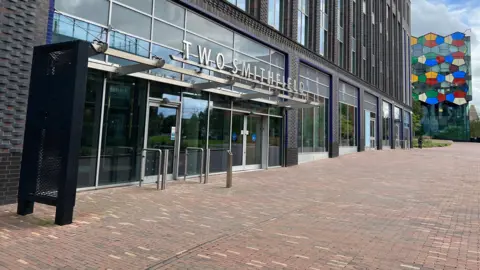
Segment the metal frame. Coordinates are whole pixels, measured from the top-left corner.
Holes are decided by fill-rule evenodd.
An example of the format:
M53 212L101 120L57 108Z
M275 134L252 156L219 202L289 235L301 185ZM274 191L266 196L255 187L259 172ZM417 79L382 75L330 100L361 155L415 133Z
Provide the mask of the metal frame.
M149 116L148 109L152 106L164 107L168 108L172 108L177 110L176 122L178 122L181 117L181 103L174 102L166 103L162 103L163 99L152 98L148 98L146 105L145 121L144 142L144 148L147 148L148 134L148 130ZM176 127L175 134L175 141L173 151L174 154L173 159L173 167L174 169L172 173L172 178L175 179L175 167L178 166L178 162L176 159L177 146L180 132L179 134ZM145 178L144 172L145 174L145 162L146 161L142 160L141 169L141 179ZM148 93L150 90L150 84L148 84ZM166 163L168 169L168 158L165 163ZM169 151L168 149L164 149L164 151ZM168 177L168 171L167 174Z
M201 164L199 178L200 183L202 183L202 178L204 163L204 150L203 148L193 147L187 147L185 150L185 154L184 171L184 181L186 181L187 175L188 169L187 171L188 159L188 150L197 150L201 151Z
M145 164L146 160L146 154L144 157L143 153L145 153L149 151L158 153L158 162L159 162L157 179L156 184L157 182L157 191L160 187L160 181L162 166L162 150L159 149L145 148L143 149L142 150L142 164ZM144 182L144 171L143 174L140 180L139 181L139 187L143 186L142 185L142 182ZM162 181L165 181L167 179L162 179ZM162 185L163 187L163 182Z

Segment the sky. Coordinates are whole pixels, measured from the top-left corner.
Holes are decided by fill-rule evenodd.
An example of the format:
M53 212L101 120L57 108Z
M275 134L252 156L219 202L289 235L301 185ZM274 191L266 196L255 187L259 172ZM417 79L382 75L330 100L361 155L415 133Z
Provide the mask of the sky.
M480 61L480 0L412 0L411 12L412 24L412 36L420 36L432 32L442 35L448 35L455 32L463 32L471 36L472 46L472 67L473 89L472 93L473 97L471 104L475 104L476 108L480 108L480 77Z

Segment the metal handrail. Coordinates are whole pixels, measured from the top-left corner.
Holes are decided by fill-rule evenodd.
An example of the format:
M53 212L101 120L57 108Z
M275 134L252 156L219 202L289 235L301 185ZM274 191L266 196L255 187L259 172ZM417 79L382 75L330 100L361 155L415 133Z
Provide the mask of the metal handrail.
M185 150L185 154L184 171L184 181L186 181L187 176L188 154L188 150L200 150L201 152L201 164L199 178L200 183L202 183L202 179L204 160L204 150L203 148L193 147L187 147Z
M146 159L146 156L143 156L143 152L147 152L149 151L153 152L157 152L159 157L159 165L157 179L157 190L160 189L160 182L162 158L162 150L160 149L145 148L143 149L142 150L142 157L145 157ZM140 179L139 184L140 188L142 185L143 179Z

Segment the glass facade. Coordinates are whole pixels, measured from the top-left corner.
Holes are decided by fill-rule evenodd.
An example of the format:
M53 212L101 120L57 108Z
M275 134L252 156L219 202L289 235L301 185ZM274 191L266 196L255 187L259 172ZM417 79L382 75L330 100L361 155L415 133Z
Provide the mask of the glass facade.
M423 115L421 119L423 134L434 138L460 140L469 140L469 134L468 103L471 98L472 90L471 45L470 37L461 32L457 32L447 36L442 36L432 33L419 37L412 37L410 41L411 47L413 99L422 103Z
M305 64L300 63L299 69L299 89L308 95L314 94L319 95L318 102L319 106L308 108L298 109L298 149L299 153L309 153L328 152L328 115L329 109L328 105L330 78L330 76Z
M340 88L338 92L339 98L339 122L338 126L339 128L340 140L339 142L340 148L345 147L354 147L358 146L358 134L357 136L358 128L358 89L354 87L343 82L340 82Z
M239 169L262 168L283 165L283 113L281 108L258 102L238 100L234 102L227 96L191 91L183 87L126 76L112 78L102 71L89 70L79 167L79 187L101 186L134 182L143 177L155 176L159 173L158 154L152 151L143 153L144 147L169 151L167 173L173 177L181 177L185 170L188 175L200 174L202 155L198 149L211 149L210 172L224 172L226 168L227 149L236 153L234 160ZM191 60L199 60L195 49L197 45L212 49L212 54L223 53L226 67L233 67L233 58L265 70L285 75L285 55L269 47L235 32L167 0L134 1L130 0L108 1L98 1L93 9L89 1L56 1L53 29L53 43L79 39L89 41L100 40L106 42L113 48L147 58L160 57L166 60L168 64L220 77L218 73L170 60L170 55L182 56L183 39L192 43ZM155 69L147 72L160 77L193 83L207 82L199 78L161 69ZM134 62L110 56L99 55L94 59L129 66ZM252 5L253 1L234 1L237 6L247 9ZM226 87L222 90L242 92L246 90ZM210 65L215 67L215 59L211 59ZM276 1L277 8L281 6L281 1ZM161 101L168 100L168 104Z
M309 1L307 0L299 0L298 3L298 7L297 11L298 15L298 21L297 28L298 26L297 34L298 32L297 38L297 42L303 45L306 45L308 40L309 27Z
M382 134L383 134L382 142L383 148L392 147L392 105L386 102L383 102L383 108L382 106L383 112L383 120L382 124L383 130Z
M376 149L377 145L377 125L378 121L377 116L377 98L369 93L365 92L364 95L364 116L365 148L368 149Z
M284 1L282 0L268 0L268 24L278 30L282 32L283 32L284 8Z
M395 106L394 109L394 120L393 133L394 145L395 143L395 148L399 148L401 147L402 133L402 114L401 109Z

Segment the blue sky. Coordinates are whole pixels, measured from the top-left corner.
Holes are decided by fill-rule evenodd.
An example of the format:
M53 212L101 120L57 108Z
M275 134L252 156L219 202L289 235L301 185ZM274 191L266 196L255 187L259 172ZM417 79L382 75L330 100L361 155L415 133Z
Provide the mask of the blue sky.
M471 36L472 44L472 51L473 103L480 109L480 79L477 79L477 75L480 76L480 49L479 45L480 33L480 0L412 0L411 14L412 18L412 36L420 36L430 32L434 32L443 35L447 35L457 31L464 32Z

